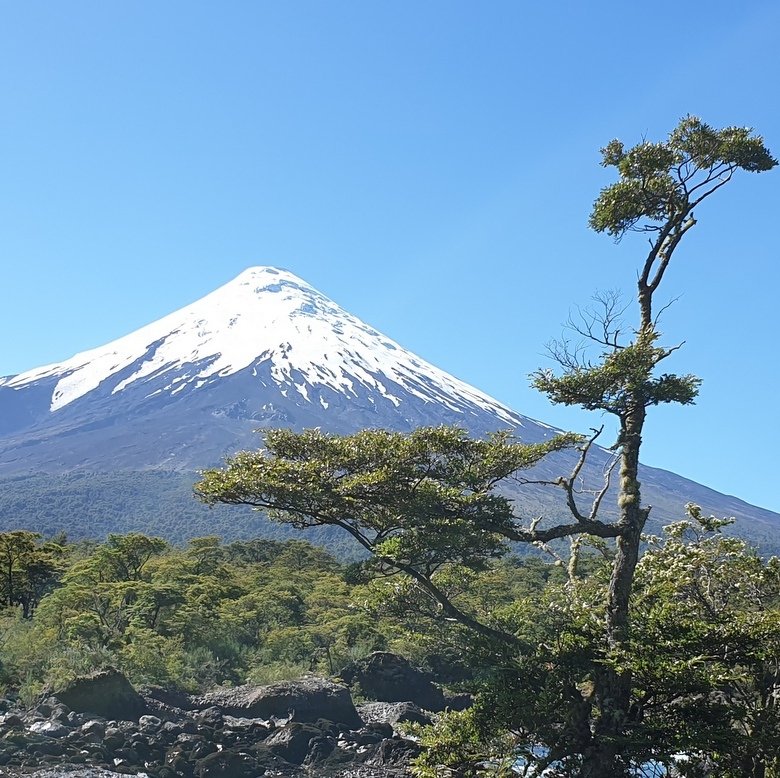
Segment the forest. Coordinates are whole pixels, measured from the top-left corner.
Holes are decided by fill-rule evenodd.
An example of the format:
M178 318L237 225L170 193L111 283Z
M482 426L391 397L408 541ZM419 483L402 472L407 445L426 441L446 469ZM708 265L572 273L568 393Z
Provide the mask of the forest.
M439 570L438 580L461 612L512 631L521 650L513 650L435 612L423 591L403 576L382 574L371 561L344 564L308 542L259 540L222 543L215 537L198 538L181 548L142 534L112 535L105 543L69 542L63 537L47 540L25 530L0 534L0 596L5 607L0 625L0 682L28 705L77 676L106 667L117 667L136 685L152 684L194 692L249 682L263 684L311 672L335 678L346 664L381 648L405 655L448 690L474 692L477 703L468 711L446 714L421 738L428 747L416 768L420 776L481 774L479 764L536 761L541 750L566 775L576 774L567 751L578 744L575 712L587 702L594 662L607 662L634 675L634 703L643 713L620 743L628 765L675 764L679 775L742 775L777 775L780 721L780 560L762 558L742 541L722 534L725 522L703 516L691 505L688 516L649 541L637 571L632 640L605 655L599 639L610 564L598 543L584 549L575 565L551 553L520 558L506 553L479 567L449 564ZM690 756L683 765L675 761L680 752Z

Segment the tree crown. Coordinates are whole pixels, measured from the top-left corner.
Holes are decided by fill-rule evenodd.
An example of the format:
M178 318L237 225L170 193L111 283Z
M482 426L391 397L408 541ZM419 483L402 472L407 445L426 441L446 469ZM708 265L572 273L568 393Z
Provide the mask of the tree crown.
M603 166L616 168L620 177L619 181L604 188L595 202L589 222L592 229L620 238L629 230L660 232L669 220L683 219L702 200L729 180L737 169L753 172L768 171L778 163L766 147L762 138L754 134L751 128L731 126L718 131L692 115L681 120L665 142L655 143L644 141L628 149L617 138L601 149Z

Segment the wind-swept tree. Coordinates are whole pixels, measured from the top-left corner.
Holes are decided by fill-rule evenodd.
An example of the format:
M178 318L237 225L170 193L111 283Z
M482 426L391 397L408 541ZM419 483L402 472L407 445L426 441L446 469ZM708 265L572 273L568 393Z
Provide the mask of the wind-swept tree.
M642 436L648 407L665 403L692 404L701 381L693 375L658 374L658 367L676 348L661 346L653 302L675 252L685 234L695 226L694 209L729 182L738 170L757 172L769 170L778 163L750 128L730 127L717 130L689 115L660 143L643 142L627 150L621 141L613 140L602 151L602 165L616 168L620 179L600 192L590 217L590 227L619 239L631 230L650 236L650 247L639 272L636 297L640 316L630 338L624 342L608 296L602 316L593 318L579 331L604 348L600 358L592 364L562 343L554 350L564 372L538 371L533 382L553 403L579 406L612 414L619 422L619 433L615 448L619 456L618 520L614 525L616 549L608 595L605 638L609 648L616 649L629 638L629 604L642 534L650 509L642 504L638 470ZM593 754L583 769L583 776L609 776L618 774L616 762L619 739L628 723L631 696L631 676L606 666L597 674L593 698L599 714L594 722Z
M587 686L574 690L568 726L557 728L562 742L545 744L563 756L576 755L578 775L594 778L621 776L630 768L624 745L633 725L631 670L603 660L630 643L630 599L648 507L642 504L638 471L642 436L648 407L666 403L692 404L700 386L697 377L659 372L659 366L676 348L661 345L654 299L681 239L695 226L694 210L742 170L761 173L777 165L760 138L747 128L730 127L718 131L693 117L685 117L663 143L643 142L629 149L615 139L602 150L604 166L616 168L620 180L601 191L590 217L591 228L619 239L632 230L649 236L651 246L639 270L636 298L640 318L622 339L614 297L602 296L603 314L584 319L579 332L601 347L599 356L591 361L564 342L552 347L563 372L537 371L532 381L551 401L609 413L617 417L619 433L613 448L619 468L617 520L603 522L599 517L610 477L585 509L576 486L595 437L584 441L566 435L537 446L525 446L499 434L485 441L472 441L461 430L417 430L408 436L372 430L345 437L275 430L266 434L266 451L237 454L224 468L205 472L196 492L208 503L246 504L269 510L273 517L300 527L328 524L341 527L375 556L378 573L401 572L422 591L432 612L517 653L530 649L508 624L476 617L459 607L453 565L474 569L502 551L507 541L545 543L560 538L586 536L614 540L615 548L600 635ZM512 502L498 490L507 480L522 480L522 471L553 451L576 444L581 451L573 472L550 482L564 490L570 517L553 525L518 515Z

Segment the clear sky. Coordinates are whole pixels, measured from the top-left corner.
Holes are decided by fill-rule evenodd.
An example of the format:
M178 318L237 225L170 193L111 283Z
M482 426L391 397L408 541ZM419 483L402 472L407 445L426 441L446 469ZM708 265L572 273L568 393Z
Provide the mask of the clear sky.
M2 267L0 376L20 372L111 340L200 297L253 264L284 266L401 344L529 416L581 432L601 421L588 413L551 407L528 387L527 374L545 362L544 348L573 308L601 289L621 288L630 295L645 245L642 236L629 236L619 245L586 229L590 205L611 174L600 167L598 149L615 136L629 143L662 137L688 112L714 125L752 125L780 155L780 113L778 109L780 4L775 1L688 3L464 1L198 2L44 2L0 3L0 260ZM664 297L681 297L662 321L668 342L687 341L671 367L705 379L696 407L652 409L645 438L644 461L779 511L777 440L780 436L778 329L780 170L758 176L743 174L700 211L665 280Z

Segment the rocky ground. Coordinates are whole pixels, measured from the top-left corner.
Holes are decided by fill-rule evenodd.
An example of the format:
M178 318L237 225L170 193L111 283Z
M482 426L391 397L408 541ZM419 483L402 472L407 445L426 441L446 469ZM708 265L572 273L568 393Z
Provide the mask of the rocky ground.
M420 748L398 728L403 721L430 722L430 715L411 700L370 702L355 706L347 686L313 676L263 687L247 686L223 689L198 697L154 687L135 690L120 673L110 670L80 679L28 710L10 699L0 699L0 776L112 778L129 775L163 778L254 778L258 776L344 778L396 778L409 775L409 764ZM408 674L409 667L384 655L371 661L382 670ZM431 691L420 678L423 699L436 701L440 710L447 701L442 697L431 698ZM354 671L367 682L370 663ZM404 695L391 684L384 698ZM418 692L407 688L410 698Z

